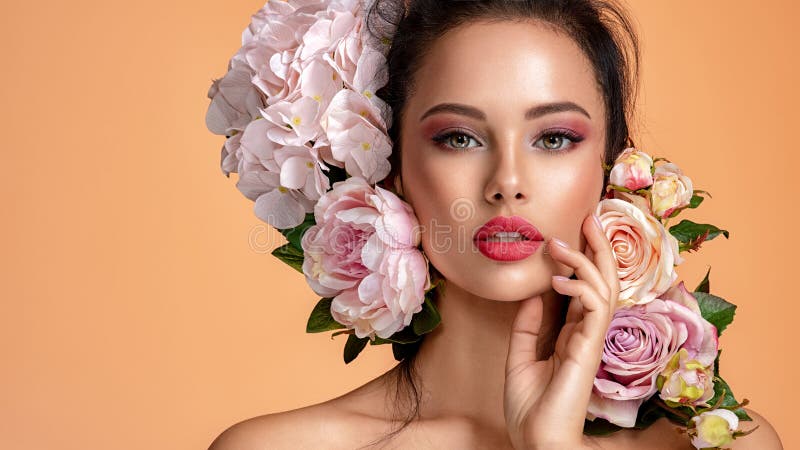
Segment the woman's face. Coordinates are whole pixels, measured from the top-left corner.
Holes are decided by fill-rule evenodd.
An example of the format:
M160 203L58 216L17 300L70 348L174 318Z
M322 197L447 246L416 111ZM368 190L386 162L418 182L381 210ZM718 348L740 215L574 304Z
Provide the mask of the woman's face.
M554 236L582 250L586 247L580 224L596 207L603 185L602 159L605 142L605 115L603 98L589 61L572 39L538 23L503 22L466 24L447 33L432 46L415 77L415 91L407 101L401 129L401 175L403 195L413 207L421 226L422 247L433 265L449 282L474 295L495 300L514 301L551 290L551 274L571 275L573 270L543 254L544 244L531 255L516 261L500 261L484 255L473 240L474 233L494 216L521 216L537 228L545 240Z

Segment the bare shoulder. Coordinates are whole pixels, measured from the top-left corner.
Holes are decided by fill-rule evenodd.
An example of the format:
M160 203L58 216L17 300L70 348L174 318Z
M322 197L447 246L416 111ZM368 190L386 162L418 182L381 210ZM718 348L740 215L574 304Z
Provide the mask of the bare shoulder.
M255 417L233 424L221 433L210 445L209 450L230 450L267 449L311 448L312 436L319 433L319 429L322 425L315 408L306 408L269 414Z
M352 449L369 443L385 431L386 422L372 415L361 407L371 394L370 390L375 384L375 380L339 397L320 403L292 410L258 416L233 424L222 432L212 443L209 450L315 449ZM368 403L379 404L373 401Z
M359 430L354 429L355 421L348 412L331 408L326 402L288 411L274 413L251 418L234 424L221 433L212 443L208 450L292 449L349 448L366 443L368 437L365 429ZM365 436L364 443L354 442L357 436ZM363 425L364 419L357 422Z
M775 428L760 414L750 409L746 409L747 413L754 421L739 421L739 428L744 431L750 430L758 426L758 429L751 434L736 440L731 444L730 448L734 450L754 449L765 450L782 450L783 446Z

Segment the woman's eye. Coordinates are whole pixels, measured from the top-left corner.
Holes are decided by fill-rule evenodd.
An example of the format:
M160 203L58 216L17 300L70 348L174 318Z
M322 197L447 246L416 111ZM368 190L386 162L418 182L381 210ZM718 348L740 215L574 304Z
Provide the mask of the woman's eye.
M543 135L535 144L539 144L541 141L541 147L549 151L557 151L569 147L573 144L582 141L578 136L563 132L555 132Z
M450 132L433 138L433 140L439 144L455 149L464 149L480 145L477 140L469 135L462 132ZM475 145L469 145L472 141Z

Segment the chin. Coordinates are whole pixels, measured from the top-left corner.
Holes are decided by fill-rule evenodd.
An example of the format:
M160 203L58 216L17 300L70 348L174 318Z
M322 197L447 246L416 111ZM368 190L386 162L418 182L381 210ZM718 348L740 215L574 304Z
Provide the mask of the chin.
M445 267L445 272L440 271L450 283L458 285L459 288L472 294L490 300L507 302L520 301L544 293L552 288L551 275L554 274L549 267L545 267L532 261L527 264L496 264L492 261L486 260L487 264L471 264L464 267Z
M489 282L480 284L473 289L467 289L477 296L491 300L503 302L512 302L524 300L528 298L543 294L548 289L542 285L535 285L530 280L527 283L512 285L495 282Z

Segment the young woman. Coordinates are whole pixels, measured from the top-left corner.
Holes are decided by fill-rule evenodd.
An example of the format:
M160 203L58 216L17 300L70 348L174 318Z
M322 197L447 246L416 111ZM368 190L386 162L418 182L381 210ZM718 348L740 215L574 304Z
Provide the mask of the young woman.
M635 96L639 46L624 9L599 1L508 0L488 1L413 0L407 3L381 1L371 7L369 18L401 17L388 54L389 82L378 94L393 108L394 119L390 134L393 140L392 171L385 184L412 205L422 230L422 248L445 283L435 302L442 318L441 325L423 339L416 352L390 371L352 391L321 404L250 419L230 427L213 442L212 450L329 448L468 449L693 448L687 436L664 418L645 430L626 430L602 437L584 436L582 429L607 330L620 289L610 244L592 216L607 182L602 163L610 164L630 142L629 120ZM543 240L531 254L497 255L473 233L495 218L528 230L517 239ZM777 434L763 418L749 410L760 430L733 443L732 448L781 449Z

